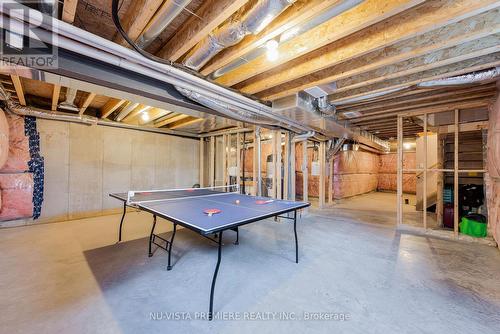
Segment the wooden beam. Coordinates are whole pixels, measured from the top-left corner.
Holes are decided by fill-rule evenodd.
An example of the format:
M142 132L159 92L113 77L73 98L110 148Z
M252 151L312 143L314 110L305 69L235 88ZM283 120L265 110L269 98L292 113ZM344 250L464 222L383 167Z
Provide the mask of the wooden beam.
M359 33L330 44L307 55L290 62L285 70L279 68L251 79L237 87L246 93L261 91L314 73L322 80L326 77L330 78L343 72L335 69L330 73L327 69L339 64L374 52L375 67L384 66L398 60L397 55L403 53L399 59L410 58L414 57L412 50L418 55L423 52L430 52L423 49L434 43L432 37L436 36L438 40L446 40L437 29L477 15L499 6L498 2L491 0L486 2L478 0L443 0L429 2L378 24L372 26ZM480 34L481 27L469 37L465 29L457 24L448 34L452 43L460 43L459 34L452 31L464 31L463 37L465 41L471 41L474 34ZM379 51L397 43L395 51L386 50L390 63L384 62ZM361 68L369 65L370 61L359 64ZM346 69L352 72L358 65ZM490 21L497 21L497 19L488 16ZM439 46L432 46L433 50L439 50ZM464 25L474 31L474 26ZM327 70L325 75L318 71ZM483 30L482 34L488 34L487 30ZM417 37L429 33L421 38ZM405 44L409 44L405 49Z
M374 0L367 0L359 5L296 37L279 45L278 49L279 57L278 61L271 62L267 59L266 55L262 55L226 74L215 80L219 83L228 86L234 85L258 74L262 73L312 51L320 48L324 46L384 20L423 2L422 0L388 0L384 1Z
M84 100L82 104L79 109L79 115L83 115L86 110L93 100L95 98L96 94L94 93L89 93L85 99Z
M188 126L199 122L203 121L203 119L190 116L187 117L170 124L168 127L170 129L175 129Z
M276 191L276 198L281 199L282 199L282 154L281 135L281 131L278 129L275 133L276 152L275 169Z
M320 167L319 188L319 208L324 208L325 204L325 184L326 178L325 180L326 172L326 141L321 141L319 147L319 159Z
M176 114L178 115L174 115L162 121L158 122L153 125L156 127L162 127L169 124L182 120L186 118L190 117L190 116L183 114Z
M214 185L215 175L215 137L211 135L210 139L210 143L209 160L209 184L212 188L215 184Z
M459 167L459 151L458 153L459 147L459 110L455 108L454 115L454 123L455 127L454 136L454 234L457 239L458 235L459 210L459 188L458 190L459 184L459 177L458 173Z
M51 108L52 111L56 111L58 106L60 93L61 87L60 85L53 85L52 99Z
M100 111L101 115L101 118L106 118L121 106L128 100L120 99L110 98L102 108Z
M73 24L75 18L77 6L78 4L78 0L64 0L62 15L62 21L66 22L67 23Z
M123 17L122 24L123 29L127 32L128 37L133 41L136 41L144 29L153 17L162 4L164 0L133 0L127 10L127 11ZM129 46L129 45L120 34L117 33L113 41L122 45L123 46Z
M340 0L298 0L270 23L263 31L256 35L251 35L247 36L239 43L222 51L203 68L201 72L204 75L208 75L217 70L244 56L253 50L262 46L269 40L279 36L286 31L300 25L323 12L330 7L344 3Z
M403 120L402 116L398 116L397 121L397 201L396 199L397 205L397 225L400 226L403 222L403 204L402 200L403 190Z
M423 82L461 75L474 71L478 71L494 67L500 65L500 53L496 53L479 58L465 61L431 70L416 73L402 78L390 79L385 81L351 90L345 92L330 94L329 98L333 103L347 101L353 98L394 89L402 88L418 84Z
M423 226L426 231L427 227L427 180L428 158L428 141L427 124L428 114L423 114L424 120L424 132L423 136L424 136L424 149L423 155L424 153L424 158L423 185Z
M204 152L205 144L205 140L204 138L200 138L199 147L199 183L202 188L205 186L204 176L205 166Z
M236 181L238 186L239 188L241 184L241 158L241 145L242 137L240 132L239 131L236 135L236 161L237 177Z
M24 89L22 83L22 79L17 75L10 75L10 77L14 86L19 102L22 106L26 106L26 102L24 94Z
M307 202L308 200L308 175L309 177L308 165L307 140L307 139L302 142L302 166L301 171L302 169L303 183L303 201Z
M206 0L196 12L196 14L191 16L168 42L163 47L158 54L159 57L176 61L205 37L213 30L225 21L242 6L248 2L248 0Z
M253 133L253 147L252 172L253 188L252 195L254 196L259 195L260 197L260 192L258 191L258 187L259 183L257 181L258 176L260 179L260 174L259 176L257 171L258 167L258 164L260 164L260 161L258 161L258 156L257 152L258 152L260 148L260 144L259 135L260 128L256 127L255 131Z

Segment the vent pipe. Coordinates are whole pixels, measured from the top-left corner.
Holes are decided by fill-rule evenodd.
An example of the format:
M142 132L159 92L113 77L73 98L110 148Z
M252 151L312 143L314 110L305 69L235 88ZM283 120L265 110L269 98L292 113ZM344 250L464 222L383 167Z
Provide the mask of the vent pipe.
M297 0L261 0L246 14L242 20L237 20L231 21L213 31L205 38L196 45L194 49L183 62L184 65L194 70L198 70L202 67L211 59L221 51L226 48L238 44L247 34L257 34L261 31L282 12Z
M66 92L66 99L58 105L58 108L65 110L76 112L79 112L79 108L75 105L74 101L76 97L77 91L77 90L72 88L68 88Z
M495 68L489 69L482 71L474 72L463 75L457 76L441 79L424 82L417 85L420 88L438 87L449 86L465 85L467 84L482 83L496 80L500 75L500 66Z

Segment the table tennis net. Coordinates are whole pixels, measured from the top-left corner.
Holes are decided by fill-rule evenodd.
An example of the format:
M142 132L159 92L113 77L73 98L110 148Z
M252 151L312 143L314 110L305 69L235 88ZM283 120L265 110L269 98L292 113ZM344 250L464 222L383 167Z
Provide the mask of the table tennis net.
M129 191L127 194L127 204L137 204L144 203L165 201L186 198L195 197L214 196L226 193L239 193L240 190L238 185L230 185L226 186L219 186L199 188L171 189Z

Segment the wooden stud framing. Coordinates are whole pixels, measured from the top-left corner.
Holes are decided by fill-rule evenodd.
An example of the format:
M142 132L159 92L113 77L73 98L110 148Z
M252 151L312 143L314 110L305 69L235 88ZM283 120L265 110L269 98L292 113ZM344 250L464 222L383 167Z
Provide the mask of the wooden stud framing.
M276 131L271 130L272 138L271 142L272 148L272 154L273 170L273 174L271 180L271 192L270 197L275 198L277 198L277 181L276 183L277 177L276 169L277 161L277 153L276 136L277 138ZM270 178L270 176L266 174L266 178Z
M330 159L329 163L328 161L329 170L328 189L328 202L329 204L333 204L333 197L334 199L333 193L334 189L333 185L334 171L334 161L335 157L333 155Z
M283 180L283 199L287 200L288 198L289 200L290 170L290 165L291 165L290 161L291 139L291 135L288 131L286 132L285 133L285 142L283 156L283 162L284 166L283 171L284 171Z
M443 222L443 196L444 176L444 172L437 172L437 187L436 210L436 215L438 226L442 226ZM440 139L440 136L438 132L437 136L438 140L437 148L438 154L438 163L437 168L442 169L443 167L443 163L444 149L443 140Z
M275 166L276 194L276 198L281 199L282 197L282 153L281 136L281 132L282 131L278 130L275 132L276 154Z
M77 6L78 4L78 0L64 0L63 10L62 17L62 21L72 24L74 21L76 13Z
M253 158L252 162L253 162L252 170L253 174L252 176L253 184L252 195L256 195L260 193L259 189L258 188L259 185L258 178L260 178L260 175L258 175L258 166L260 163L260 161L258 161L258 151L260 147L259 133L260 129L260 128L256 127L255 131L253 133Z
M237 177L237 181L236 181L239 188L241 185L241 142L242 138L241 133L237 133L236 136L236 157Z
M226 186L228 183L227 166L228 146L227 135L223 134L225 135L222 135L222 178L223 186Z
M319 208L324 208L325 204L325 190L326 160L326 143L327 142L323 141L319 143L319 159L320 167L319 188Z
M291 144L289 157L290 155L290 170L289 174L290 184L289 195L290 193L289 199L294 201L295 199L296 201L296 146L295 142L292 137Z
M101 110L101 118L106 118L111 114L117 109L124 104L128 100L110 98Z
M454 123L455 127L454 140L454 233L455 237L458 237L459 208L459 198L458 194L459 178L458 179L459 174L458 169L459 171L459 163L458 165L459 154L458 149L459 151L459 110L455 108L454 115Z
M200 138L199 149L199 181L200 187L204 187L205 185L204 176L205 166L204 151L205 145L204 138Z
M308 168L308 162L307 143L308 143L307 139L302 142L302 165L303 185L303 201L307 202L308 200L308 173L309 175Z
M215 137L211 135L210 139L210 143L209 162L209 183L212 188L215 184L214 182L215 180Z
M427 131L428 115L424 113L423 117L424 125L424 160L423 183L423 223L424 229L427 229L427 180L428 158L428 136Z
M402 202L403 180L403 117L400 115L398 115L397 122L397 225L401 225L403 222L403 206Z

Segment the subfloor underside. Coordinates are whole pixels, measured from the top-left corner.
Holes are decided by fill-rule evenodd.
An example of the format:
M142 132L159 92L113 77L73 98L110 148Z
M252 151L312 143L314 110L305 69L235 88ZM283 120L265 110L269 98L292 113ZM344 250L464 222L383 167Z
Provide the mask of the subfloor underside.
M151 224L151 215L133 212L128 214L124 228L125 242L116 244L119 214L69 222L0 230L0 283L2 294L0 301L0 325L4 333L156 333L340 333L497 333L500 326L500 252L495 247L406 234L382 223L391 217L363 212L337 215L329 210L312 210L298 221L299 251L299 264L294 263L293 224L268 220L241 227L239 245L232 245L234 233L230 231L224 234L225 245L215 295L216 321L193 320L207 311L211 279L217 256L217 248L215 244L187 230L178 230L173 251L174 268L166 271L166 254L158 249L152 258L147 257L147 234ZM169 222L160 221L164 236L168 236ZM242 320L229 320L236 317L247 318ZM293 320L277 320L286 316ZM316 320L327 316L334 319Z

